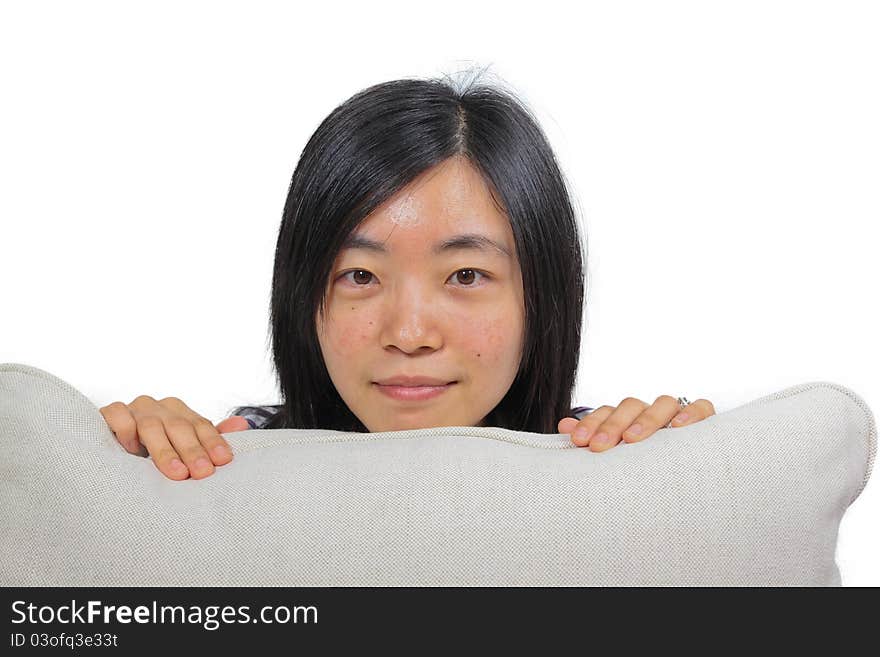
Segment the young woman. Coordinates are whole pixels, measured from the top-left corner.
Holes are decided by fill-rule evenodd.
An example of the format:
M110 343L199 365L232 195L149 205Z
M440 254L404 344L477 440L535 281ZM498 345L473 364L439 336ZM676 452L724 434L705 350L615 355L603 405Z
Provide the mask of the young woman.
M130 404L116 402L100 409L120 442L134 454L146 449L160 470L171 479L202 478L233 459L222 433L253 428L321 428L365 433L442 426L491 426L542 433L571 433L574 444L598 451L648 437L683 410L676 399L664 394L651 405L629 397L617 407L571 407L580 343L585 276L583 245L567 188L548 141L528 109L509 92L473 82L461 89L449 81L402 79L366 88L332 111L307 142L294 171L277 240L271 295L270 322L274 365L283 403L275 406L241 407L216 427L178 399L139 397ZM683 408L688 417L678 427L715 414L712 403L701 399Z

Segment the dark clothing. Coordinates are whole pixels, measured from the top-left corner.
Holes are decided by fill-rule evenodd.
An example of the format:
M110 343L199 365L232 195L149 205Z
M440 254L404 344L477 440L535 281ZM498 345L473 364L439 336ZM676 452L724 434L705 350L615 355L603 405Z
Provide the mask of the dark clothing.
M233 415L244 417L247 421L251 429L258 429L263 427L279 409L280 405L270 406L246 407L240 407L236 409ZM578 406L570 410L570 416L579 420L595 409L587 406Z

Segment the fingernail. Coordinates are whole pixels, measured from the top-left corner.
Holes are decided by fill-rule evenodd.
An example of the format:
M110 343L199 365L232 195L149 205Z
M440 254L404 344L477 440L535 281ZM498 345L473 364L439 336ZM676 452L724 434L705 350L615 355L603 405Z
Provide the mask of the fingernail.
M626 433L633 435L642 435L642 428L640 424L636 423L627 429Z
M213 454L217 457L225 457L231 454L230 450L224 445L220 444L215 446L212 450Z
M183 463L179 460L179 459L175 458L170 462L170 467L175 470L179 470L185 467Z
M610 441L609 435L603 432L595 436L591 441L591 445L595 447L602 447L608 444Z
M576 429L573 434L573 438L579 440L585 440L589 435L588 429L582 426Z
M686 421L689 417L690 416L686 413L679 413L673 420L673 422L678 423L682 423Z

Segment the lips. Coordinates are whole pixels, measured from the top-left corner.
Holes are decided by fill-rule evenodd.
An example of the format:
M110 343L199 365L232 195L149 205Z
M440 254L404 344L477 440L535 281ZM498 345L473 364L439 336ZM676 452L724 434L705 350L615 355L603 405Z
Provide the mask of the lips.
M431 399L442 394L456 384L456 382L450 382L449 384L432 386L406 386L386 385L374 383L380 392L387 396L399 401L408 402L416 402Z
M441 379L433 377L421 376L396 375L385 379L374 381L375 384L386 386L413 387L431 387L442 386L455 382L448 379Z

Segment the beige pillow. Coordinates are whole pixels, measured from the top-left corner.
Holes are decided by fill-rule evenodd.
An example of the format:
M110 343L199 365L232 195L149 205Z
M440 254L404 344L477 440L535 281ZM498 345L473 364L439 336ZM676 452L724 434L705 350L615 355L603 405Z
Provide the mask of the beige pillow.
M839 521L869 480L876 449L876 424L864 400L843 386L819 381L793 386L683 428L662 429L648 439L599 453L574 447L567 434L539 434L488 427L454 427L366 434L321 430L255 430L226 434L236 459L204 480L170 481L149 460L128 454L118 443L95 405L70 385L47 372L20 363L0 364L0 524L0 586L258 586L543 585L838 585L842 582L834 559Z

